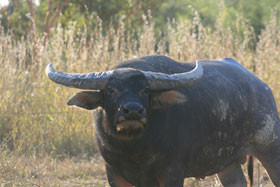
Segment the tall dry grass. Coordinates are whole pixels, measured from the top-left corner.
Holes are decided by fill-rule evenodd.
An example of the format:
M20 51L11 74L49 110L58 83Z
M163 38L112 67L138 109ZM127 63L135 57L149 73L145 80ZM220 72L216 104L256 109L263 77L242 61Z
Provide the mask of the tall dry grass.
M85 26L82 30L77 30L74 23L63 29L59 24L53 31L52 38L44 45L44 37L37 34L35 39L30 35L17 41L12 33L6 33L0 28L0 145L0 183L4 186L103 186L107 184L104 175L101 161L91 159L95 157L96 151L94 132L90 113L77 108L66 107L66 102L77 90L63 87L52 83L45 75L45 67L50 61L59 70L67 72L78 72L103 71L120 61L143 55L158 54L166 55L181 61L192 61L196 59L212 59L228 57L232 57L236 59L265 82L272 88L279 109L280 109L280 29L274 13L260 36L255 37L252 28L241 18L237 24L234 31L223 27L218 21L214 31L204 27L197 13L195 18L191 21L187 20L182 23L171 21L167 24L167 31L159 41L155 37L154 24L149 16L142 16L145 23L135 39L135 33L127 32L124 23L120 22L118 29L111 27L104 33L101 20L95 30L90 30ZM218 181L212 177L202 183L191 179L185 182L185 186L195 186L199 185L218 186ZM88 161L77 162L76 158L92 158ZM75 159L60 159L73 155Z
M135 33L126 32L124 23L120 22L118 29L111 27L104 33L101 19L95 30L89 30L86 26L82 29L77 30L74 23L63 29L60 24L54 29L52 37L47 44L43 44L44 38L37 33L35 39L28 35L26 39L16 40L12 33L5 33L0 29L0 142L4 142L7 150L33 155L48 154L56 158L60 158L66 155L75 156L89 156L96 153L91 116L89 112L75 108L67 107L66 102L77 90L63 87L52 83L45 75L45 67L51 61L56 69L67 72L83 72L107 70L111 66L120 61L143 55L158 54L167 55L180 61L191 61L197 59L212 59L228 57L233 57L268 84L272 88L279 109L280 104L280 28L273 13L271 19L256 42L253 30L243 19L239 20L235 31L224 27L217 21L214 32L203 26L198 15L191 21L187 20L182 23L171 21L167 23L168 30L159 41L155 38L154 25L149 16L143 16L144 24L141 32L137 33L139 39L135 39ZM255 48L251 45L255 42ZM236 35L236 31L241 34Z

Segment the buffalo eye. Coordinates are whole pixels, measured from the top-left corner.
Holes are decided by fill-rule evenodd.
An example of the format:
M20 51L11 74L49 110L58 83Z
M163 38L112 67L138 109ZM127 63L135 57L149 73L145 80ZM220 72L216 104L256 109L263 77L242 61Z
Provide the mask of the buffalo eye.
M118 91L118 90L114 88L109 87L106 89L106 93L110 95L116 94Z
M145 88L141 90L141 94L143 95L147 95L146 96L150 94L150 89L149 88Z

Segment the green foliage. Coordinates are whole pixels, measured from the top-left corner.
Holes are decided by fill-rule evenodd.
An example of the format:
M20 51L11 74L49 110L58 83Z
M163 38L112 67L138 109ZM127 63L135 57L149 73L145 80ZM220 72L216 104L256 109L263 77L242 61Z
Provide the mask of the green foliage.
M5 7L2 8L0 12L1 12L0 22L5 29L5 31L8 31L9 28L19 39L22 36L26 35L31 25L30 19L28 18L29 14L27 13L29 13L27 5L25 3L23 4L22 4L21 8L17 8L15 5L11 4L9 6Z
M271 10L274 9L278 18L280 17L280 1L276 0L263 1L255 0L198 0L194 1L190 0L176 0L172 1L164 0L123 0L117 1L109 0L105 1L99 0L86 1L78 0L70 0L63 9L59 17L55 22L56 24L60 23L64 28L73 22L76 22L76 27L81 29L86 24L88 29L93 29L98 23L97 17L101 18L103 25L103 32L108 30L111 24L116 28L120 20L124 23L125 27L128 32L140 30L143 23L142 15L147 15L150 10L157 34L157 38L162 36L161 32L166 32L168 20L176 20L180 22L191 21L195 15L196 10L199 14L203 25L215 29L215 25L218 21L220 26L231 27L238 31L236 24L241 18L246 20L246 22L254 28L255 35L258 36L264 28L264 24L269 20ZM31 27L31 22L28 8L24 0L11 0L8 6L1 9L1 16L0 20L6 31L10 28L17 37L26 36ZM38 33L43 33L45 28L46 16L49 9L49 1L40 0L38 5L35 5L35 20ZM51 11L55 11L58 7L58 2L64 2L64 0L54 1Z

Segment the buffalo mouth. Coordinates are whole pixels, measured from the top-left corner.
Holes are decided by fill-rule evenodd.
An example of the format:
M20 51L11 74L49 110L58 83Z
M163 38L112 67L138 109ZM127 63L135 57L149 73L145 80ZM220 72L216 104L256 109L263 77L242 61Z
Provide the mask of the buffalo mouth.
M145 127L146 121L146 119L144 118L140 120L127 120L119 121L116 125L116 129L117 133L120 137L127 138L134 138L140 136L143 131Z

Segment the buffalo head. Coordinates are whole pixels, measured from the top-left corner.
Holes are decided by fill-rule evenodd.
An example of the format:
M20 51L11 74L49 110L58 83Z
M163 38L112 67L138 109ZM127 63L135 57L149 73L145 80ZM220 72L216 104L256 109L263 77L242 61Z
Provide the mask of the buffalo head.
M105 72L101 72L84 74L74 74L58 72L49 64L46 70L46 74L52 81L65 86L88 90L88 91L79 92L69 100L68 105L73 105L91 110L101 106L106 115L106 131L109 135L124 139L128 139L140 137L148 124L148 117L150 109L177 103L185 102L186 100L185 96L179 92L173 90L174 89L191 85L197 81L202 77L203 71L199 61L197 61L196 66L192 71L183 73L168 74L144 71L130 68L125 68L117 69Z

